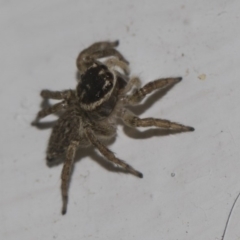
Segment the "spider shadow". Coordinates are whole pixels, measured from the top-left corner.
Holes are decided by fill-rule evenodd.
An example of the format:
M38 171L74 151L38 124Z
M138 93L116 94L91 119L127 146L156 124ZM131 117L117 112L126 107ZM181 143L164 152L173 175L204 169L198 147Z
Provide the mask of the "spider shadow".
M137 129L131 128L127 126L124 126L123 129L124 133L129 137L135 139L148 139L154 137L161 137L176 134L183 133L183 131L176 130L158 129L157 128L153 129L149 129L142 131L141 131Z
M163 89L160 89L153 93L152 95L146 97L148 98L144 101L144 103L137 105L133 106L129 106L128 108L137 115L141 115L143 113L153 105L166 95L175 85L175 84L168 86Z
M129 137L136 139L147 139L152 137L165 136L172 134L177 134L182 133L182 131L165 129L153 128L141 131L136 128L132 128L126 125L119 121L119 124L123 126L123 130L125 134ZM148 109L156 102L157 102L168 93L168 91L172 89L173 88L175 84L167 87L161 90L156 92L148 97L146 101L142 104L134 106L130 106L128 107L132 112L138 116L145 112Z
M76 81L79 82L81 79L81 73L78 71L76 71L75 76Z

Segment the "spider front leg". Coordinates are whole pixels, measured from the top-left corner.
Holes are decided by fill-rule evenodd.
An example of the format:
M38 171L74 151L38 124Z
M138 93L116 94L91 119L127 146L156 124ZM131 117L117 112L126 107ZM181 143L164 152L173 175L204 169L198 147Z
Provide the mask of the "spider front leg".
M99 150L102 155L106 157L106 159L115 164L122 167L124 169L138 177L141 178L143 177L143 174L140 172L136 170L131 166L124 162L124 161L117 158L116 157L104 144L99 141L90 128L86 128L85 131L85 133L90 142Z
M146 118L142 119L136 116L128 110L126 109L125 108L120 117L124 122L127 125L131 127L153 127L153 126L164 129L167 129L179 131L194 131L194 128L192 127L183 125L179 123L173 122L172 122L168 120L153 118Z
M180 77L176 77L178 78L164 78L153 81L148 83L141 88L136 90L133 94L127 97L127 103L131 105L133 105L140 102L145 96L153 91L158 89L162 89L170 85L176 84L177 83L181 81L183 79Z
M87 48L82 51L81 54L90 54L94 52L107 49L117 47L119 45L119 41L117 40L112 42L107 41L97 42L93 44Z
M66 214L67 208L68 198L68 194L69 184L71 176L75 156L77 147L78 147L78 142L72 141L67 150L66 156L66 160L65 160L61 176L62 182L61 187L63 204L62 209L62 213L63 215Z
M118 46L119 42L117 41L113 42L99 42L92 45L88 48L82 51L79 55L76 62L78 68L81 73L85 72L89 66L90 67L97 59L111 56L115 57L120 60L128 64L128 62L123 56L120 52L117 51L114 47Z

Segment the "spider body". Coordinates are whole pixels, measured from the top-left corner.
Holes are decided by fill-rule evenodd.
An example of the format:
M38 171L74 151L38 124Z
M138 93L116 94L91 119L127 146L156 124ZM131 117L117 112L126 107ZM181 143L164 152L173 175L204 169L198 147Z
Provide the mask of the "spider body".
M40 119L52 113L62 112L56 124L53 128L47 151L47 161L50 163L59 157L65 154L65 159L61 177L62 181L61 187L63 203L62 214L66 214L68 198L68 189L76 150L80 147L87 147L91 145L95 146L104 157L111 162L123 168L141 179L144 175L114 155L105 145L105 140L111 139L116 135L117 119L121 119L123 123L131 127L156 127L181 131L191 131L195 130L191 127L161 119L149 118L142 119L136 116L128 110L127 106L137 104L148 94L157 89L163 88L181 81L181 77L159 79L151 82L140 88L140 80L135 77L130 79L129 74L128 61L114 48L118 45L118 41L114 42L98 42L92 45L81 52L77 59L77 66L81 76L79 81L75 90L56 91L44 90L40 93L42 97L60 100L62 101L48 108L41 110L33 124L37 124ZM102 63L98 59L108 57L108 59Z

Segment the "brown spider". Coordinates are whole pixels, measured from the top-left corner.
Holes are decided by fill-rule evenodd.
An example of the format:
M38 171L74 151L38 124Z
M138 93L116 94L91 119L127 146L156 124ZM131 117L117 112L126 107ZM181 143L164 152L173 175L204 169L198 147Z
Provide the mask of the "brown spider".
M140 88L140 82L139 78L129 78L129 74L128 61L115 48L120 43L116 41L114 42L98 42L92 45L81 52L77 59L77 66L80 73L80 79L75 90L54 91L46 90L41 90L41 96L46 99L53 99L62 100L61 102L39 111L34 124L38 123L39 119L53 113L61 112L60 116L52 131L47 151L47 160L49 164L55 159L65 154L65 160L61 176L62 180L61 188L63 201L62 214L66 214L68 198L68 189L76 151L80 147L87 147L91 145L95 146L106 159L138 177L142 178L143 174L114 155L103 143L104 141L112 138L116 135L117 119L119 118L127 125L131 127L155 127L180 131L193 131L194 128L166 120L153 118L148 118L140 119L128 110L127 106L138 104L146 95L157 89L161 89L179 82L182 78L180 77L159 79L148 83L144 86ZM110 57L102 63L97 59Z

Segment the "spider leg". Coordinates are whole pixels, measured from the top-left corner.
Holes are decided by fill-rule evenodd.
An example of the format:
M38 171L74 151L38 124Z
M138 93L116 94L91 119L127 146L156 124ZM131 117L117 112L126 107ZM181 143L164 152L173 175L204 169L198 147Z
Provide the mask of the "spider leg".
M67 100L74 96L75 92L72 90L58 91L42 90L40 94L43 98L47 99L51 99L62 100L62 99ZM46 116L51 114L62 110L66 108L67 103L66 101L62 101L62 102L56 104L50 107L44 109L38 112L36 119L32 122L32 125L37 125L40 119L45 117Z
M137 90L131 95L127 98L128 105L129 104L133 105L139 102L148 94L155 90L164 88L170 85L175 84L181 81L183 79L180 77L176 77L178 78L164 78L153 81L148 83L141 88Z
M66 212L67 211L68 195L69 184L73 166L74 162L75 155L78 144L78 142L72 141L67 150L66 155L66 160L65 160L61 176L62 182L61 187L63 204L62 209L62 214L64 215Z
M97 51L116 47L119 45L119 41L117 40L113 42L106 41L98 42L97 42L93 44L87 48L82 51L81 53L88 54L90 54Z
M127 65L128 63L128 61L124 58L122 54L115 49L114 48L120 43L117 41L113 42L99 42L92 45L88 48L82 51L79 55L76 62L78 68L81 73L85 72L87 68L91 66L94 62L96 59L101 58L112 56L113 56L126 63Z
M50 114L55 113L64 109L65 109L66 105L66 102L64 101L61 102L53 105L54 106L48 107L38 112L36 119L32 122L32 125L37 125L37 124L41 118L43 118Z
M85 133L90 142L99 150L102 155L106 157L107 160L119 166L138 177L142 178L143 176L143 174L141 172L137 171L131 166L126 163L122 160L118 159L114 154L114 153L109 150L102 142L100 142L94 134L92 130L88 127L89 128L85 128Z
M144 118L142 119L136 116L128 110L126 108L125 110L120 117L126 125L130 126L131 127L152 127L152 126L164 129L169 129L179 131L194 131L194 128L192 127L183 125L179 123L173 122L172 122L168 120L153 118Z
M68 99L72 96L74 95L74 91L70 90L60 91L58 91L42 90L40 94L43 98L50 99L62 100L63 99Z

